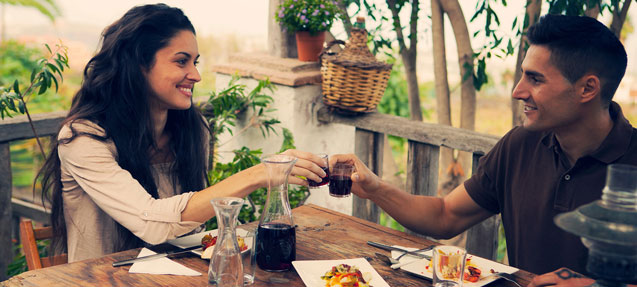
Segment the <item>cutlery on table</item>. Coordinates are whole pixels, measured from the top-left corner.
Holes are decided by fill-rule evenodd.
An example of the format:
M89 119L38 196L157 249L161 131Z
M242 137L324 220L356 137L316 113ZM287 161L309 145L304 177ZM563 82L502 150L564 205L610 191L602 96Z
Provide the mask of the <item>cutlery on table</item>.
M513 283L517 286L519 287L523 287L517 282L516 282L513 275L508 273L500 272L496 272L480 278L481 279L477 282L484 280L487 280L488 278L495 277L501 278Z
M416 253L430 250L434 248L435 246L436 245L432 245L416 250L410 252L416 252ZM407 253L404 253L400 255L395 259L399 261L400 259L406 255L411 255Z
M389 256L383 254L377 253L375 253L375 256L384 262L388 265L391 265L399 263L397 260Z
M431 256L415 252L417 251L412 251L406 250L402 248L395 247L379 243L370 241L367 241L368 244L372 246L387 250L393 250L398 251L420 258L424 258L430 260L431 260Z
M200 249L202 245L197 245L195 246L194 246L183 249L161 253L146 256L134 258L126 260L118 261L113 263L112 266L115 267L132 264L136 262L139 262L153 260L160 258L178 254L186 253L196 249Z

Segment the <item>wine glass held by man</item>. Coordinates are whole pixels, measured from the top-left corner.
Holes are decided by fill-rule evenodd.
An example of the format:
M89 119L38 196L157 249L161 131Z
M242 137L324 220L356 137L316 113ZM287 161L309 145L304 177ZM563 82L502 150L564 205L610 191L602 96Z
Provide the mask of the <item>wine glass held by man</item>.
M351 177L353 182L352 191L357 196L371 200L404 226L419 233L438 238L450 238L495 214L501 214L506 236L509 264L540 275L529 284L533 287L550 285L567 286L589 285L594 280L583 278L588 251L579 238L557 227L553 221L556 215L600 199L605 181L607 166L615 163L635 165L637 161L637 131L623 115L620 106L611 100L626 70L627 58L623 45L609 29L593 18L561 15L545 15L527 31L527 36L530 44L521 68L523 74L511 96L524 102L525 121L522 126L513 128L484 156L470 178L443 198L414 195L400 190L377 177L354 155L334 155L330 157L330 168L341 161L354 164L357 170Z
M49 190L52 207L51 220L55 235L53 247L58 252L68 251L69 263L149 244L157 244L195 230L215 214L210 199L226 196L244 197L259 188L267 186L267 179L263 165L259 164L235 174L212 186L207 187L206 167L208 154L209 130L204 118L192 102L193 88L202 79L196 67L199 55L194 27L180 9L161 4L134 7L103 31L100 48L84 69L82 86L72 100L72 106L62 125L50 156L41 172L44 190ZM299 158L288 180L292 184L308 185L300 176L318 181L325 176L321 159L311 153L289 150L283 153Z

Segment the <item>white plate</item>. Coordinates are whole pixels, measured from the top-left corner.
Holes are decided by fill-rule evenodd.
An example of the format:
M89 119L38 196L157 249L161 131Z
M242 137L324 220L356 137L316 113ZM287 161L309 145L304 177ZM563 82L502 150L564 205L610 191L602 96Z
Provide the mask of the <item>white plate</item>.
M213 237L217 235L217 229L215 229L194 234L166 241L170 244L182 248L186 248L197 245L201 245L201 241L204 236L210 233ZM245 244L246 244L248 248L241 252L245 252L251 248L252 244L253 237L245 237L247 235L248 231L238 228L236 231L237 235L245 238ZM201 248L190 251L201 256L203 252Z
M491 274L491 268L496 272L502 272L511 274L517 272L519 269L493 261L473 255L469 254L468 253L467 258L471 258L471 262L479 269L481 270L481 278ZM420 277L425 277L432 280L432 275L431 268L426 268L429 264L429 260L425 259L421 259L416 262L402 266L401 269ZM471 287L480 287L499 279L498 277L492 277L476 282L464 282L462 286ZM415 258L407 255L401 258L399 262L406 262L416 260ZM397 251L392 251L392 257L396 258L403 252ZM394 246L412 251L417 249L415 248L408 248L400 246ZM430 250L425 252L420 252L423 254L432 255L432 251Z
M325 286L325 282L321 278L326 272L331 270L332 267L341 264L346 264L351 266L355 266L363 273L369 272L372 278L369 282L370 285L374 287L390 287L369 263L368 261L363 258L356 258L354 259L324 260L315 260L293 261L292 264L306 286L310 287L321 286Z

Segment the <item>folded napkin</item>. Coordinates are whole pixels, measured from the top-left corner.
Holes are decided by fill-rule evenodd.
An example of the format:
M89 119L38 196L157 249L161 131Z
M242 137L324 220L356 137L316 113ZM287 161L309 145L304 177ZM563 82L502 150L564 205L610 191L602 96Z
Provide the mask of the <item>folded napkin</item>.
M202 274L196 271L186 267L165 257L152 260L133 263L129 271L131 273L162 274L174 275L197 276L201 276ZM144 247L139 253L138 257L146 256L156 254L156 253Z
M415 256L405 255L407 256L402 256L399 260L402 264L402 262L406 262L422 260L428 262L429 260L422 258L418 258L418 260ZM403 253L404 252L393 250L391 252L391 257L395 259L402 255ZM393 245L393 247L395 247L410 251L417 251L418 249L419 248L414 248L397 245ZM418 253L422 254L431 255L433 251L429 250L426 250L428 251L419 251Z

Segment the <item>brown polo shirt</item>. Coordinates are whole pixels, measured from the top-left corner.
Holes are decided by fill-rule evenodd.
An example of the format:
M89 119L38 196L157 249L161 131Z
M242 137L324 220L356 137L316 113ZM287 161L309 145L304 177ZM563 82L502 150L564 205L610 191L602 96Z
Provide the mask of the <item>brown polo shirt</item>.
M573 210L582 205L600 199L605 180L607 165L614 163L637 165L637 132L623 115L620 106L612 102L610 108L611 117L614 122L613 129L595 152L578 159L572 167L552 132L532 132L520 127L514 128L501 139L488 154L481 158L477 170L471 178L465 182L465 187L472 199L483 208L493 213L501 213L503 224L505 231L510 265L538 274L549 272L562 267L567 267L579 272L586 274L587 249L582 244L580 238L562 230L554 224L553 219L558 214Z

